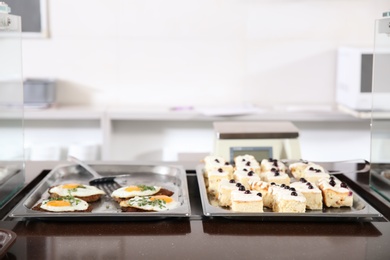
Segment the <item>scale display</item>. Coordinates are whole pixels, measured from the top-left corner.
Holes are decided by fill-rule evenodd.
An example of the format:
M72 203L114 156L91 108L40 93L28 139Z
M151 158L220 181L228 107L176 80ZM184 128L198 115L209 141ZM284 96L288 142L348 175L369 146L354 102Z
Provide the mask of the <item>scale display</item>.
M245 155L247 154L251 155L255 157L257 161L261 161L263 159L269 158L273 158L273 148L271 147L231 147L230 150L230 163L234 163L234 158L241 155Z

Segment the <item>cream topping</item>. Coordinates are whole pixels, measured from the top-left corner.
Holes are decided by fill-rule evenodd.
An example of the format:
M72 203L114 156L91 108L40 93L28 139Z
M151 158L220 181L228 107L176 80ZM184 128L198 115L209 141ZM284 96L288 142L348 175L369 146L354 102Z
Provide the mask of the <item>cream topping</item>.
M262 197L256 194L259 192L251 191L249 192L251 193L246 193L246 191L234 190L231 193L231 197L232 201L261 201L262 199Z

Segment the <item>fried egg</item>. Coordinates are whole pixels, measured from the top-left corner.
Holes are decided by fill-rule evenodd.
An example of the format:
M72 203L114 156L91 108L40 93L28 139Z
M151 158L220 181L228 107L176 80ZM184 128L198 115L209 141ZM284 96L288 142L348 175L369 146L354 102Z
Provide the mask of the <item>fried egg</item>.
M137 196L128 200L124 201L123 200L120 204L121 207L132 207L148 211L164 211L173 209L177 207L178 206L178 202L176 201L171 197L163 195L158 195L156 196Z
M128 186L120 188L112 192L111 196L113 197L120 198L131 198L137 196L150 196L159 192L161 188L161 187L156 186L138 185L131 185L133 186Z
M105 192L93 186L79 184L77 183L69 183L71 184L67 184L59 185L54 187L49 190L49 193L54 193L62 197L64 197L70 195L77 197L85 197L102 194L101 195L105 194Z
M40 208L48 211L55 212L64 212L81 211L85 211L89 208L89 204L83 200L75 198L62 198L60 199L53 199L45 200L41 203Z

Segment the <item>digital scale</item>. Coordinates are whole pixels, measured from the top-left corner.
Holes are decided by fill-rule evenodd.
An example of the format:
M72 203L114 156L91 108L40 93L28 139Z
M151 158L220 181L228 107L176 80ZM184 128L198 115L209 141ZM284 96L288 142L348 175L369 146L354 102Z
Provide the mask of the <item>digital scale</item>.
M269 158L280 159L301 159L301 154L299 140L299 130L295 125L287 121L270 121L254 122L232 121L226 122L214 122L215 142L214 155L223 157L233 163L236 156L248 154L253 155L258 161Z

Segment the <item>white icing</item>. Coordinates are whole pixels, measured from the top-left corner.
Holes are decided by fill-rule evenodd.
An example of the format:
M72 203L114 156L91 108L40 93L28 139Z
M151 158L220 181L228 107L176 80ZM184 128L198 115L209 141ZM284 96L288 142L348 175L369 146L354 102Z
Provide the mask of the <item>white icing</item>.
M271 171L272 168L274 168L280 172L286 172L287 167L286 166L285 164L280 161L275 159L276 161L276 165L275 167L275 162L274 160L270 161L269 159L263 159L261 162L261 168L263 172L266 172Z
M274 200L293 200L301 202L306 202L306 199L302 193L296 190L297 196L294 196L290 194L294 191L292 191L283 187L281 187L278 185L272 185L271 187L271 191L270 191L274 198Z
M249 176L248 173L251 172L251 169L244 168L240 168L235 170L233 176L238 180L240 180L244 178L248 180L249 181L260 181L260 177L253 171L252 172L252 176Z
M256 191L251 191L251 193L250 194L246 194L245 191L233 190L231 193L231 197L232 201L261 201L262 199L262 197L258 196Z
M331 179L332 178L323 178L318 181L318 186L319 186L324 190L328 189L341 193L347 193L351 192L351 190L347 188L342 187L340 186L342 182L334 177L333 178L336 184L335 185L335 186L330 185L329 183Z
M313 189L309 189L309 185L306 184L310 182L303 183L301 182L294 182L289 185L290 187L294 187L296 190L307 193L321 193L321 191L315 184L311 183Z

